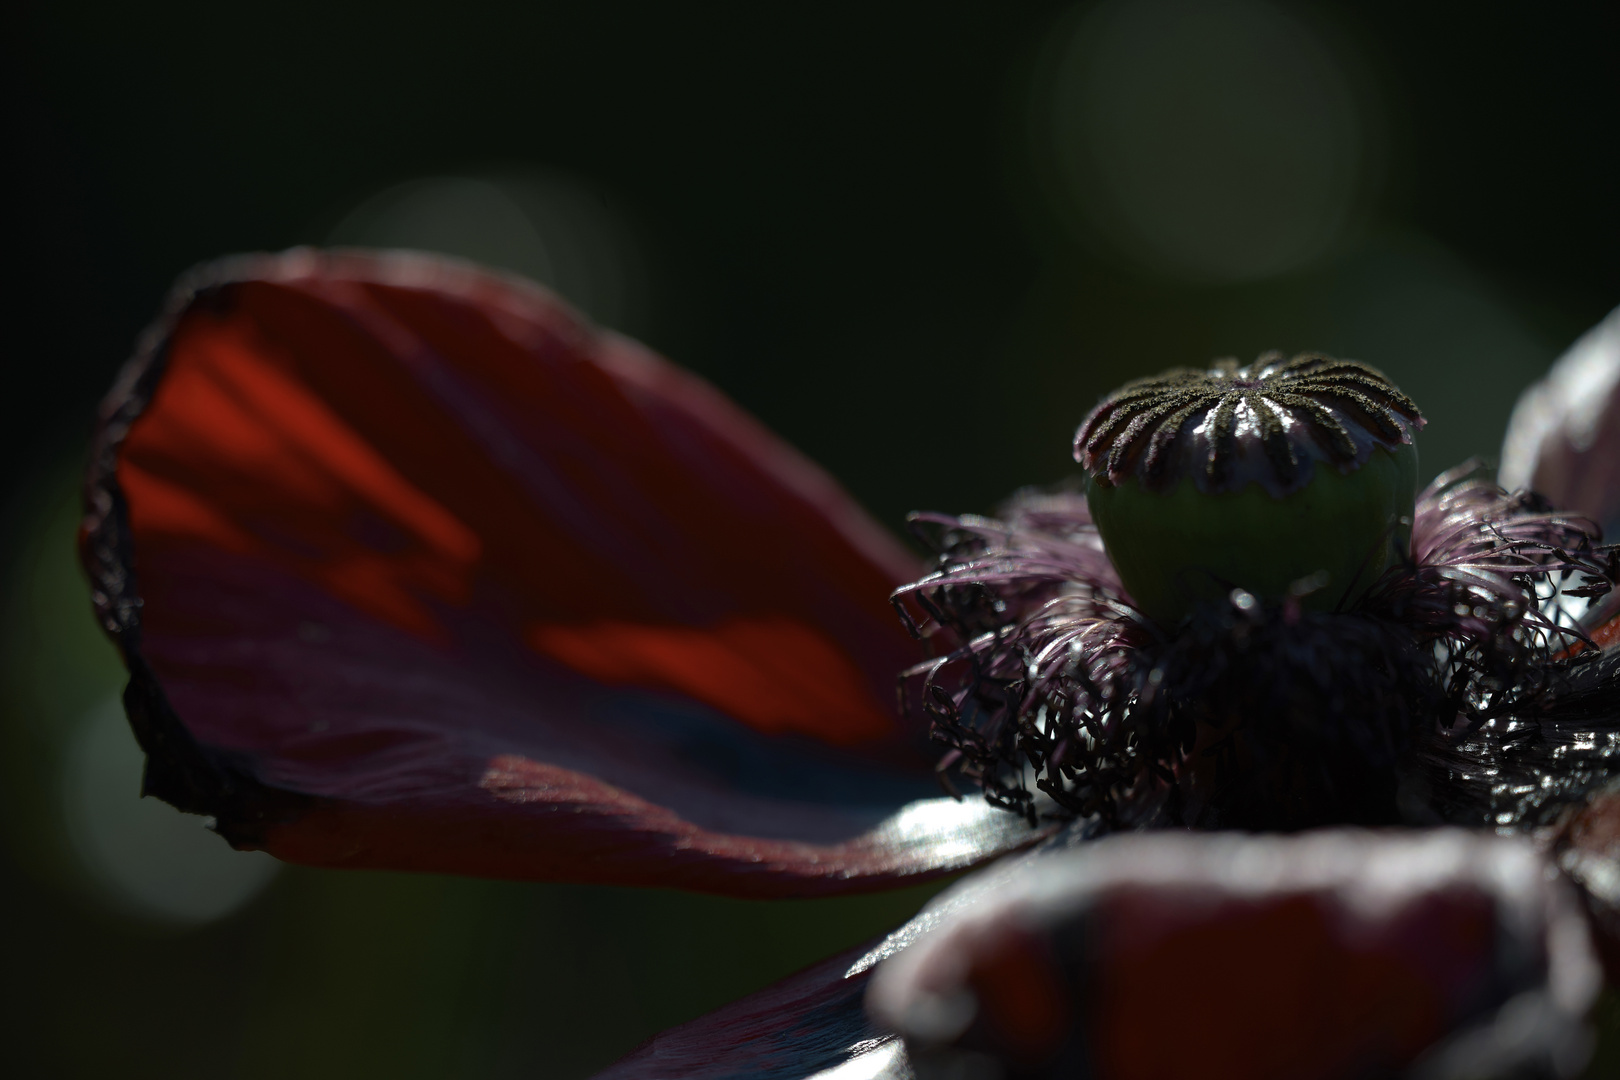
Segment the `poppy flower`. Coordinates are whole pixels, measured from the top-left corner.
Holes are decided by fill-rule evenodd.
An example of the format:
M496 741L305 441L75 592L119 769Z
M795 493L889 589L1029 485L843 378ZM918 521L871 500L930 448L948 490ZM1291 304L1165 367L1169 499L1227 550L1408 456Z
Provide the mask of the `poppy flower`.
M703 383L625 338L593 328L536 285L426 255L299 252L224 260L184 278L105 403L87 482L82 550L98 615L128 664L127 714L147 758L144 791L202 815L232 844L308 864L686 888L742 896L810 896L893 887L1000 861L952 888L897 932L652 1041L603 1075L616 1077L998 1075L1178 1076L1192 1060L1250 1075L1335 1076L1410 1065L1570 1068L1596 981L1589 940L1620 942L1620 805L1594 796L1611 770L1619 650L1605 592L1616 566L1595 525L1463 474L1445 474L1420 498L1400 560L1344 609L1318 612L1308 591L1272 597L1237 588L1200 598L1173 634L1136 606L1077 492L1020 495L1001 519L919 517L936 559L925 566L874 523L824 474ZM1541 409L1535 484L1612 517L1618 490L1602 478L1620 407L1573 393ZM1259 768L1312 707L1345 715L1341 738L1278 770ZM1476 826L1382 834L1313 829L1290 836L1140 836L1144 827L1320 827L1343 823ZM1237 766L1201 770L1200 730L1254 733ZM1305 643L1325 658L1266 680L1232 676ZM988 799L941 794L940 782L980 784Z

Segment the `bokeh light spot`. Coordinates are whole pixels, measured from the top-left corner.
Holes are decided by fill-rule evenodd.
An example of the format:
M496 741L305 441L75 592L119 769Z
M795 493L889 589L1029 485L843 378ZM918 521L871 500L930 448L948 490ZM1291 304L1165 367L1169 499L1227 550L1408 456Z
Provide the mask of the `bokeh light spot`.
M1059 27L1041 109L1063 210L1127 257L1164 276L1199 281L1242 281L1266 277L1307 265L1335 249L1366 193L1369 157L1367 107L1342 61L1317 32L1287 12L1255 0L1112 0Z
M221 918L248 902L274 878L280 864L264 853L233 851L223 840L206 829L202 818L182 813L156 799L139 797L144 758L130 731L119 699L111 697L84 716L65 759L62 780L65 815L75 850L88 871L118 905L141 917L176 924L200 924Z
M451 255L525 276L556 291L598 323L635 335L645 320L646 288L644 259L626 218L599 189L586 181L550 171L530 170L496 174L425 177L393 185L371 195L343 216L326 238L328 245L419 250Z

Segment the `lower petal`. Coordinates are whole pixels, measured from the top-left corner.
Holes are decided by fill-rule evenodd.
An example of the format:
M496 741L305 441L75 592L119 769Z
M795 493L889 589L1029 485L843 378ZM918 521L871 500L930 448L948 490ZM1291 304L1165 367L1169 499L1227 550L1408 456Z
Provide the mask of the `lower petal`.
M1548 877L1546 864L1528 844L1484 834L1438 830L1420 833L1319 832L1287 837L1136 836L1099 841L1082 851L1036 853L983 873L943 895L892 943L869 993L869 1007L885 1025L903 1033L915 1063L944 1072L990 1062L1028 1077L1086 1075L1115 1080L1195 1076L1290 1080L1375 1074L1404 1069L1419 1059L1485 1066L1481 1076L1510 1075L1517 1065L1566 1072L1584 1053L1580 1021L1600 982L1582 918L1568 890Z

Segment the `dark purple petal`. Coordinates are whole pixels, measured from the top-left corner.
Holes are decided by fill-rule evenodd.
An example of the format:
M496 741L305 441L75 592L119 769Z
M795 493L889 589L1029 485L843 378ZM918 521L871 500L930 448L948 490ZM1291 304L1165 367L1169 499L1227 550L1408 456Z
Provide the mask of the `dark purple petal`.
M1103 1080L1180 1076L1327 1078L1401 1069L1421 1057L1458 1075L1503 1076L1526 1064L1569 1076L1585 1051L1579 1020L1597 993L1600 976L1576 901L1527 842L1439 829L1421 833L1318 832L1286 837L1155 835L1103 839L1078 850L1036 853L985 871L944 894L890 942L867 999L874 1016L904 1034L915 1065L946 1074L987 1060L1024 1077L1093 1076Z
M892 1033L875 1025L862 1005L871 969L858 965L868 949L862 946L833 958L693 1022L663 1032L602 1073L594 1080L804 1080L913 1080L902 1046Z
M301 253L219 263L184 284L107 403L89 483L85 553L101 614L132 670L127 706L148 758L147 791L213 817L230 841L308 863L679 886L745 894L797 895L877 887L963 867L1039 835L982 808L936 799L921 739L892 709L894 674L920 655L885 602L912 562L831 480L706 385L625 339L598 333L540 288L425 256Z
M1505 488L1530 488L1548 497L1555 505L1598 521L1610 539L1620 538L1620 311L1620 307L1568 349L1545 378L1526 390L1515 407L1503 447L1500 477Z

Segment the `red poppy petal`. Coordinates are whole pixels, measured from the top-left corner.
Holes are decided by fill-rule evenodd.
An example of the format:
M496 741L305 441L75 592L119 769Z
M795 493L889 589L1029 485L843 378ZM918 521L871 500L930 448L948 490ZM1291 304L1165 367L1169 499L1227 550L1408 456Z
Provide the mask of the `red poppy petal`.
M1558 508L1586 515L1601 524L1609 540L1620 536L1620 308L1571 346L1546 377L1522 393L1512 416L1502 452L1501 483L1510 489L1528 487L1549 497Z
M931 789L926 758L891 706L895 673L917 658L886 597L917 568L827 477L704 384L626 340L597 333L539 288L426 256L294 253L219 263L183 287L108 401L90 480L85 552L103 618L131 664L130 713L149 755L148 789L186 808L213 814L229 839L300 861L536 878L647 882L756 894L861 888L962 866L1035 837L1007 815L936 799L894 816Z
M1528 843L1452 829L1419 833L1319 832L1290 837L1133 836L1100 841L1081 850L1036 854L980 874L940 897L884 950L897 952L876 971L867 1003L881 1021L904 1034L920 1073L925 1063L942 1076L987 1054L1019 1075L1085 1075L1110 1080L1186 1077L1300 1080L1398 1071L1423 1054L1465 1057L1492 1045L1506 1076L1519 1053L1532 1066L1581 1054L1580 1020L1601 982L1577 904Z

